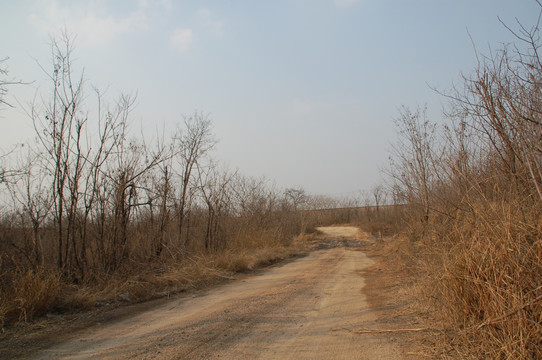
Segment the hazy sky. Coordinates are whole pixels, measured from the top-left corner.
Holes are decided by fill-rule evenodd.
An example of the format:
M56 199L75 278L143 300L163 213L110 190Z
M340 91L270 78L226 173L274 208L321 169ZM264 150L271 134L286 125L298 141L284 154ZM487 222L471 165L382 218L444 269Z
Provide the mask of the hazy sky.
M47 95L46 76L37 63L50 68L50 39L63 25L76 36L76 66L84 69L89 83L107 91L111 101L121 92L138 92L138 101L133 116L134 125L152 133L162 129L171 132L185 115L198 110L211 114L218 143L215 156L246 175L267 177L284 187L301 186L311 193L339 196L369 188L379 182L379 169L386 166L390 145L396 137L393 122L401 105L413 107L427 103L431 117L439 118L443 100L430 87L445 90L458 81L460 72L470 73L476 63L469 32L478 51L484 53L514 39L499 22L497 16L514 27L516 17L529 27L536 22L539 10L535 0L220 0L213 1L135 0L46 1L42 0L0 1L0 58L8 57L9 76L26 81L34 81L32 85L11 87L7 99L16 108L0 110L0 141L3 147L32 138L31 123L18 103L28 103L38 91Z

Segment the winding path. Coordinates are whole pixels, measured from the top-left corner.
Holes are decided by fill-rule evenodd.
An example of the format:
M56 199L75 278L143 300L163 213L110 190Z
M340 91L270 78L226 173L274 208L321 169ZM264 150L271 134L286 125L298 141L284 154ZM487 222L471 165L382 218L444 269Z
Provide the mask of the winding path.
M373 263L359 247L358 229L349 227L320 228L331 241L344 246L314 251L307 256L285 264L273 267L256 275L211 289L200 295L175 299L161 306L121 321L90 328L73 340L43 351L37 354L37 359L295 359L401 359L400 354L392 344L383 341L382 337L360 336L345 330L358 328L362 322L367 324L374 316L366 301L362 289L364 285L362 270Z

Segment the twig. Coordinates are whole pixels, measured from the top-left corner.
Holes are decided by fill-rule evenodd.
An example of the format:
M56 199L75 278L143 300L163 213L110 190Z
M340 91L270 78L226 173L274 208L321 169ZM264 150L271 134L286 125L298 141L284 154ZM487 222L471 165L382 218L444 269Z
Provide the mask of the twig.
M342 328L342 330L345 330L352 333L360 334L381 333L391 333L412 332L419 332L432 330L429 328L417 328L395 329L373 329L361 328L353 330L352 329Z

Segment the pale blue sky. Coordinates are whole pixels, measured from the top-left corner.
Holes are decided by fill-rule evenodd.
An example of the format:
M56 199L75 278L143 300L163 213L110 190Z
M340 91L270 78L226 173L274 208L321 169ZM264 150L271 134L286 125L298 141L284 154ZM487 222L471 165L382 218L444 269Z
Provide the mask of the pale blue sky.
M514 39L498 21L497 16L513 26L516 18L528 26L535 23L539 10L535 0L239 0L193 1L155 0L137 1L95 0L87 1L3 0L0 15L0 58L8 56L10 76L27 81L36 81L30 86L11 87L7 101L13 103L30 101L38 87L46 93L45 75L36 64L36 59L46 67L50 62L49 36L64 25L76 36L76 66L84 67L88 81L102 89L107 88L111 100L120 92L138 92L138 104L133 114L134 123L149 132L159 129L173 130L185 115L197 110L210 113L218 143L215 155L230 167L250 176L266 176L282 187L301 186L311 193L339 196L370 188L379 181L379 169L386 166L389 148L395 137L393 121L401 104L413 107L427 102L431 117L439 119L442 100L429 86L445 90L458 81L460 72L470 72L476 63L469 32L480 53ZM31 138L31 124L18 104L15 109L3 109L0 113L0 141L5 146Z

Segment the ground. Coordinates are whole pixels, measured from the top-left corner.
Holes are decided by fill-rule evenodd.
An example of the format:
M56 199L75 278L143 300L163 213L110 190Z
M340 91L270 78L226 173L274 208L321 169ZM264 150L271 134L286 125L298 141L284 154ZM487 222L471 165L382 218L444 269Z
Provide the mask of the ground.
M353 226L319 228L320 234L315 241L315 249L306 256L274 265L211 288L156 301L110 310L105 309L87 313L45 318L38 322L9 331L0 338L0 358L73 359L99 358L104 359L307 359L409 359L432 358L434 331L429 328L424 314L415 303L415 296L412 292L415 274L410 270L406 257L398 254L405 249L393 245L393 239L379 241Z

